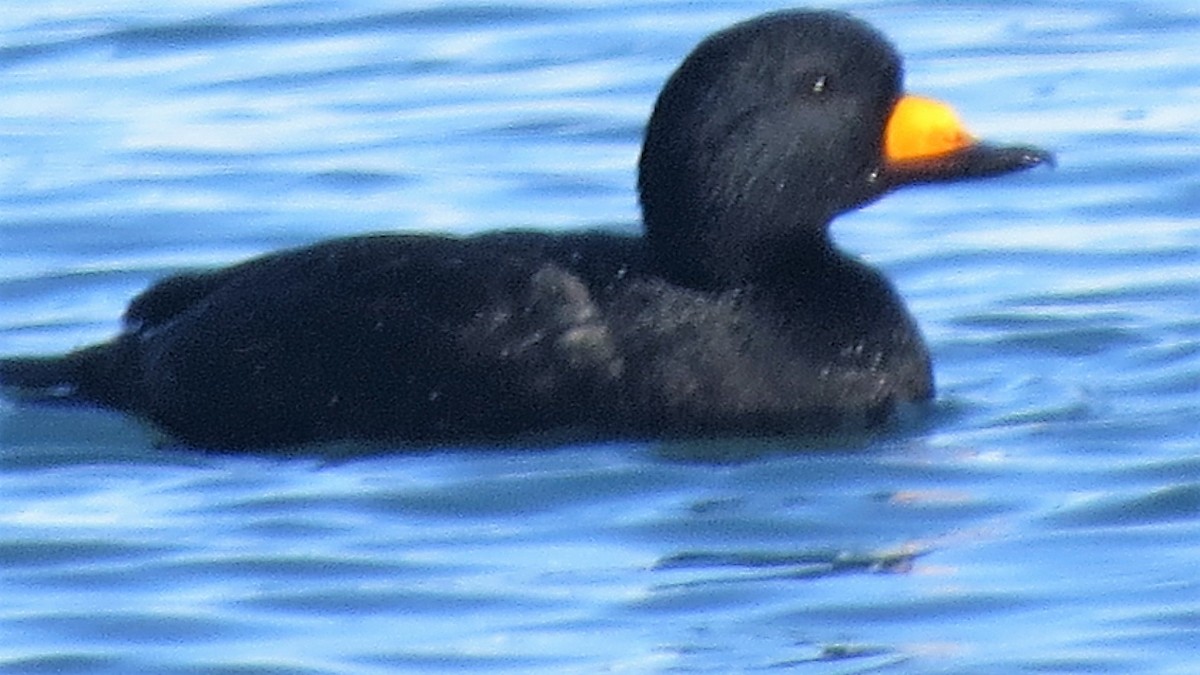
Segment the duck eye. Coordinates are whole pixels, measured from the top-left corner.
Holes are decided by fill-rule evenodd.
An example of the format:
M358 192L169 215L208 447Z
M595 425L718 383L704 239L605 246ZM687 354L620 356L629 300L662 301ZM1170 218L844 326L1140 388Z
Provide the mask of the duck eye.
M796 81L795 90L798 96L806 96L804 97L824 94L829 89L829 79L827 75L814 73L800 75Z

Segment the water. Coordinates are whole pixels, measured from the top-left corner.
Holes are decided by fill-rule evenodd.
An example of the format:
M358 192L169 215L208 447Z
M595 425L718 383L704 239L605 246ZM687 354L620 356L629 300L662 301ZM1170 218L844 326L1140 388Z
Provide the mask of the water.
M1044 145L1058 152L1060 167L982 184L908 190L836 223L838 241L889 272L917 315L933 349L941 395L933 421L866 440L797 443L613 444L532 452L457 449L349 458L351 447L307 457L211 456L176 447L126 418L97 410L27 408L0 401L0 673L85 673L700 672L1193 672L1200 653L1200 280L1200 86L1200 14L1191 0L986 3L839 2L882 27L908 55L909 88L952 101L979 136ZM52 1L6 7L0 31L0 354L55 353L111 336L127 300L161 275L337 235L387 229L469 232L502 227L637 227L633 172L642 125L662 80L703 34L776 6L756 2L536 3L264 3L259 0L76 3Z

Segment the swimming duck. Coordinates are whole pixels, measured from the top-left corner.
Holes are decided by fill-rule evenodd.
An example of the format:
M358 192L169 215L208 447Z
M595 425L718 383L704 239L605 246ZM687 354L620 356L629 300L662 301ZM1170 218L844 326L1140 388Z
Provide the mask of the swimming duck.
M645 134L638 179L645 235L508 231L466 237L384 234L339 239L258 257L228 268L169 277L134 298L124 317L124 331L108 342L59 356L0 360L0 383L33 396L57 397L110 407L141 417L189 445L210 448L266 448L324 441L361 439L421 444L502 441L542 434L572 440L820 433L883 424L902 405L927 401L935 394L930 359L917 325L882 273L839 250L829 238L832 219L902 186L996 176L1051 162L1051 154L1034 147L987 145L967 133L946 104L903 93L901 57L885 37L862 21L837 11L782 11L742 22L703 40L671 76L659 96Z

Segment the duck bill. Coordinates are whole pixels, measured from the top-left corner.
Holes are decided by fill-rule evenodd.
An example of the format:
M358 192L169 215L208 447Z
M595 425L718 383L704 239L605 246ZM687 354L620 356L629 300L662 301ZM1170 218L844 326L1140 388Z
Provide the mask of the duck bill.
M968 132L948 105L934 100L906 94L897 102L887 124L884 140L884 161L877 178L885 189L920 183L946 182L1003 175L1043 164L1053 165L1055 159L1051 153L1033 146L1004 146L981 142Z

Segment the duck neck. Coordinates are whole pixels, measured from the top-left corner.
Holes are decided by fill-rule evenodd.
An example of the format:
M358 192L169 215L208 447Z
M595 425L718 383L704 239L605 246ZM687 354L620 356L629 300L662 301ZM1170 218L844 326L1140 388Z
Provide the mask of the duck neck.
M659 273L677 285L712 292L755 288L767 293L789 295L788 289L809 287L839 270L846 257L832 245L824 228L795 227L776 231L786 232L786 236L770 237L763 229L745 228L757 232L756 236L710 240L680 240L664 242L651 240L652 258Z
M689 248L681 241L674 249L651 245L651 259L656 261L657 272L674 284L710 293L737 292L740 306L748 312L759 312L803 343L803 350L816 362L837 362L868 370L878 366L881 359L895 359L912 366L923 390L931 391L928 360L920 334L891 283L878 270L842 252L830 241L825 228L796 228L790 231L808 233L783 240L768 241L761 247L727 245L727 253Z
M682 251L656 248L656 260L661 274L678 285L709 292L738 291L748 301L773 307L772 312L781 317L812 318L816 322L804 330L825 333L835 328L839 335L829 338L831 343L844 344L892 338L873 336L881 326L915 332L901 301L890 282L878 271L863 262L840 251L830 240L825 228L793 228L787 240L753 240L740 247L727 245L726 253L690 251L692 265Z

